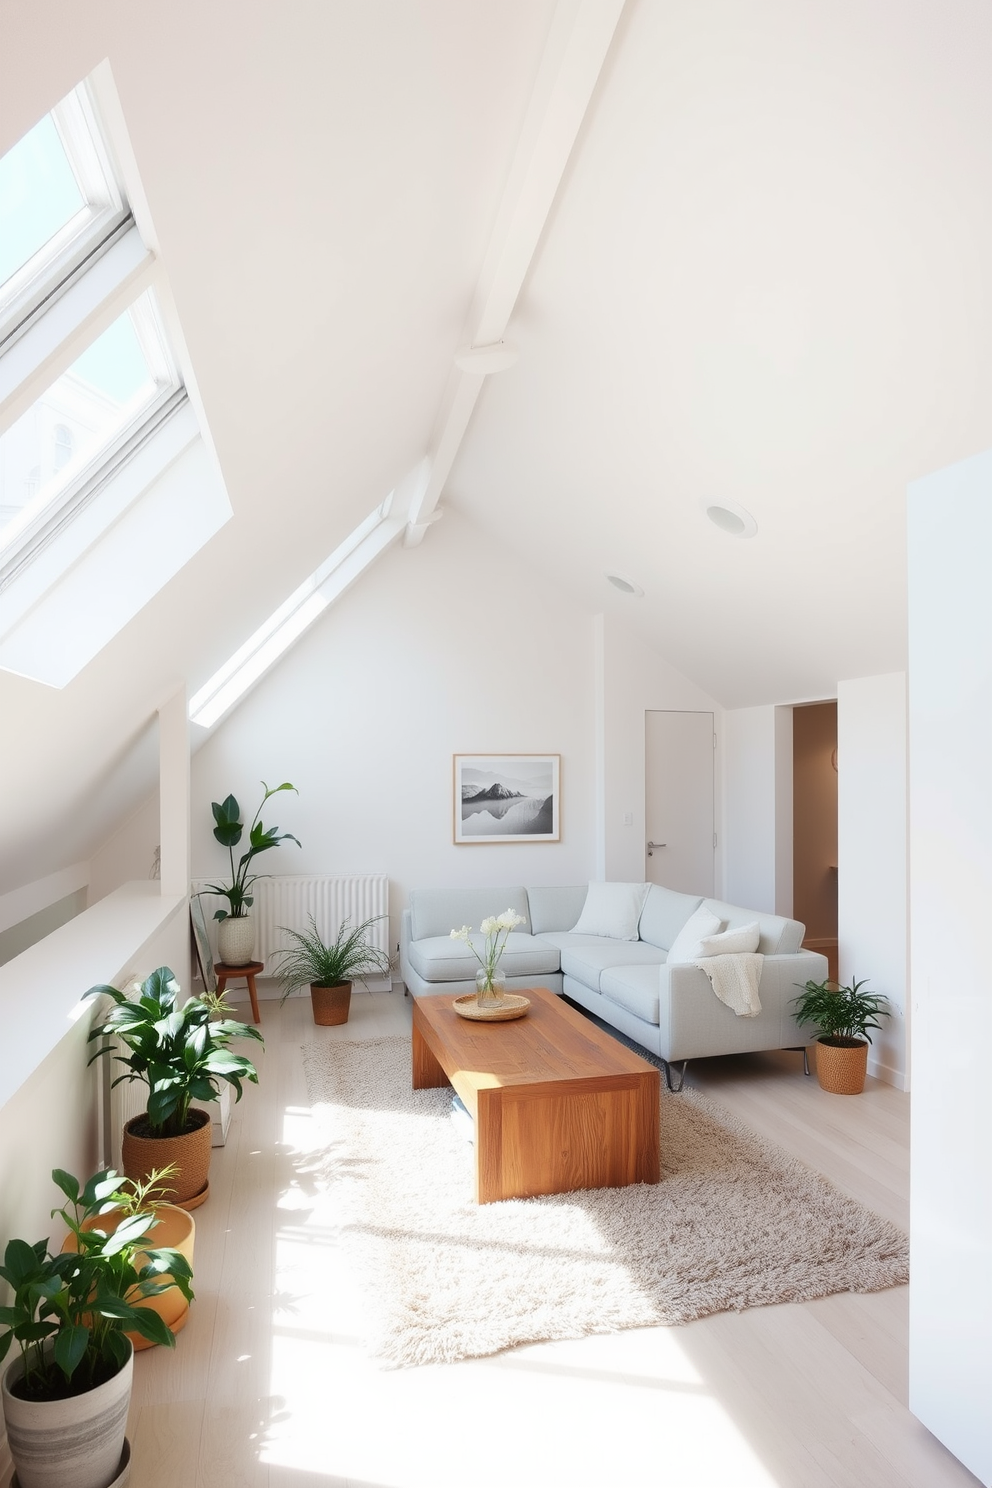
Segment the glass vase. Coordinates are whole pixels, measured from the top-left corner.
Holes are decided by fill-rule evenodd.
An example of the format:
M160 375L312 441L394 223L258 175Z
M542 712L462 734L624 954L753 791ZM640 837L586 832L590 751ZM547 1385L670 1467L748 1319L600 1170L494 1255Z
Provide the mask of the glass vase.
M498 969L490 973L481 967L476 974L477 994L477 1004L480 1009L489 1008L497 1008L502 1006L506 985L506 976Z

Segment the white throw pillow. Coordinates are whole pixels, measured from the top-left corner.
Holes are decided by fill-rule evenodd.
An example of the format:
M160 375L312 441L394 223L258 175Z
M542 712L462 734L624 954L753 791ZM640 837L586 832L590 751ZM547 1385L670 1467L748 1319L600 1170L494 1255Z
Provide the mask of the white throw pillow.
M747 952L752 953L757 951L760 938L760 927L757 921L746 925L729 929L719 934L704 937L700 941L700 955L704 958L726 954Z
M573 933L589 934L627 941L638 941L638 923L648 887L647 883L605 882L592 882L589 886L584 906L578 922L573 926Z
M700 905L693 914L679 933L668 952L667 964L683 964L692 962L704 955L700 947L702 939L714 936L720 929L722 921L711 911Z

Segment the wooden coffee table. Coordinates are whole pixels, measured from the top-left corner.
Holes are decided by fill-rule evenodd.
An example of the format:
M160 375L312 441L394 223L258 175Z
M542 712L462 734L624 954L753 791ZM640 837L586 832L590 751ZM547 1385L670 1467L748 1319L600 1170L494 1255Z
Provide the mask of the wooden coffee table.
M414 1089L453 1086L475 1121L475 1199L480 1202L642 1182L659 1182L659 1071L590 1022L545 988L525 989L532 1006L524 1018L511 1022L487 1023L465 1020L454 1013L452 995L430 995L415 999L413 1009L412 1068Z

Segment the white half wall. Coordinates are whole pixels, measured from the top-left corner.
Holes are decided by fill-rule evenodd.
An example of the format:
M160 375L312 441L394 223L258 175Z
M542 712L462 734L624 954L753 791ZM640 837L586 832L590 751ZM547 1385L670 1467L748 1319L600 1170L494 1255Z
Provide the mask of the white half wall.
M992 453L985 453L911 485L908 512L909 596L910 893L912 938L913 1089L911 1163L910 1409L986 1486L992 1483L992 1194L989 1155L992 1103L986 1042L992 1011L988 926L992 889L992 587L988 579L992 549Z
M838 946L840 982L868 978L870 990L888 997L891 1016L882 1020L882 1031L874 1034L869 1056L869 1071L902 1089L908 1089L908 991L907 699L905 674L897 673L842 682L838 689Z

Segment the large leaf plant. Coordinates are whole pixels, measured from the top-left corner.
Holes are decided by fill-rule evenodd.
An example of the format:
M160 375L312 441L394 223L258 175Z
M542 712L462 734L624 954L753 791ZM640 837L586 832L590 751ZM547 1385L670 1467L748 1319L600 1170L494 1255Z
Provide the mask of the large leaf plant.
M271 797L282 791L297 791L289 781L270 789L263 780L264 795L249 829L248 847L235 865L234 850L241 842L244 830L241 807L232 793L222 802L212 802L211 807L215 822L213 834L217 841L229 851L231 870L231 884L210 884L205 891L226 898L230 908L215 911L214 920L243 916L253 903L251 888L261 875L248 873L249 868L256 856L290 839L300 847L300 841L291 833L279 833L277 827L265 828L260 819L262 810Z
M148 1233L159 1222L151 1211L120 1215L125 1180L113 1170L102 1170L81 1186L78 1179L58 1168L51 1175L68 1202L51 1213L61 1215L72 1235L74 1248L52 1255L46 1239L33 1243L14 1238L7 1243L0 1275L13 1292L9 1305L0 1308L0 1360L16 1342L23 1360L23 1375L13 1388L20 1397L30 1400L54 1400L82 1394L111 1378L127 1361L130 1345L124 1333L137 1333L157 1344L174 1345L174 1335L155 1310L136 1305L175 1284L187 1300L192 1299L190 1262L172 1248L149 1248ZM115 1211L116 1226L100 1220Z
M231 1085L240 1101L244 1079L257 1084L257 1072L251 1060L230 1050L229 1045L234 1038L251 1038L263 1042L256 1027L225 1018L216 1019L217 1003L192 997L178 1007L179 985L171 969L161 966L136 988L137 996L131 997L111 985L97 985L84 995L109 997L115 1004L106 1019L90 1031L89 1040L106 1040L91 1057L90 1062L107 1054L126 1068L112 1083L137 1080L148 1084L147 1119L153 1135L165 1137L181 1135L188 1129L191 1101L214 1101L220 1094L220 1080ZM111 1040L131 1051L126 1054L117 1053Z

